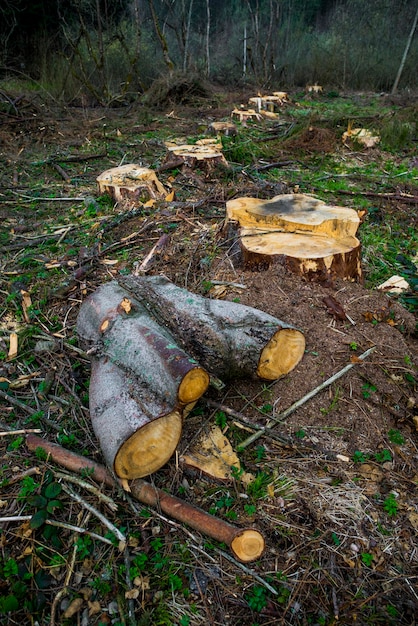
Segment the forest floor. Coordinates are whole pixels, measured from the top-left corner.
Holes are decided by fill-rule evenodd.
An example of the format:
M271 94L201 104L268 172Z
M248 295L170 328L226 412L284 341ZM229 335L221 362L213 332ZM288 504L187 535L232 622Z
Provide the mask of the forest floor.
M184 103L160 101L158 109L139 104L111 109L49 106L36 95L2 94L0 114L0 538L0 624L248 625L415 624L418 607L418 472L417 313L416 298L418 166L411 135L416 132L416 106L411 101L370 94L293 95L276 119L237 122L238 136L223 138L224 152L230 166L209 172L159 168L167 155L166 141L189 142L204 136L211 121L228 120L234 107L247 102L248 93L217 93ZM133 503L123 491L101 487L110 501L87 489L96 482L87 475L76 485L74 475L25 446L25 433L35 428L42 437L103 464L103 457L89 420L88 392L90 369L88 355L80 348L75 327L80 305L100 284L133 271L164 233L170 241L150 270L197 294L237 301L258 308L304 331L306 352L294 371L273 383L244 379L208 391L186 420L178 453L148 481L239 527L254 527L266 537L265 553L254 563L238 563L226 547L150 508ZM264 271L248 271L232 255L222 230L227 200L245 196L264 198L292 192L309 193L335 204L360 211L364 283L337 280L307 281L277 264ZM180 458L206 426L219 425L235 450L251 433L351 363L354 367L289 415L258 440L239 452L241 467L256 478L251 486L243 482L238 471L227 481L217 481L183 465ZM175 196L153 202L116 204L97 192L97 175L124 162L156 169L159 179ZM349 121L379 130L383 142L370 149L341 143ZM377 285L395 273L410 279L411 288L403 298L378 291ZM335 318L323 302L328 294L338 300L351 320ZM12 332L18 335L17 354L8 357ZM125 547L115 537L114 526L127 538ZM369 348L375 348L363 361L358 358Z

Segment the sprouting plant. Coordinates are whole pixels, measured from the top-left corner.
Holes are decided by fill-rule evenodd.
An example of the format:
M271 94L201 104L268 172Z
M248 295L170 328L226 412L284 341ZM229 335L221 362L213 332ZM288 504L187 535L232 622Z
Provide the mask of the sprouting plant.
M365 552L364 551L361 555L361 559L362 563L368 567L369 567L372 565L373 559L373 555L369 553Z
M256 462L259 462L265 459L266 455L265 447L261 445L260 445L256 447L255 452L255 458Z
M250 609L257 612L261 612L267 605L267 592L266 588L258 585L252 588L244 597L247 602Z
M227 418L225 413L222 411L217 411L215 417L215 423L222 431L226 426L227 422Z
M399 430L395 429L390 429L388 433L389 440L393 443L395 444L402 445L406 442Z
M295 432L295 436L299 439L304 439L302 438L306 437L306 431L302 428Z
M349 343L350 350L355 351L358 349L358 344L354 341L353 341Z
M256 512L257 508L256 505L252 504L244 504L244 510L246 514L250 517L254 516Z
M388 461L392 461L392 456L389 450L387 449L383 449L382 451L375 454L375 460L380 463L383 463Z
M25 476L22 481L20 490L18 494L18 500L25 500L29 496L35 493L39 486L35 481L32 476Z
M334 545L339 546L341 543L341 541L337 534L334 532L332 532L331 537L334 544Z
M24 437L22 436L18 436L20 437L16 437L13 441L12 440L9 444L7 448L8 451L13 451L18 449L22 444L24 440Z
M369 398L372 394L373 393L377 391L377 387L370 383L366 382L362 387L362 394L364 399L365 399Z
M398 503L394 494L390 493L385 499L383 505L383 507L386 513L391 517L393 517L397 515L398 511Z
M357 450L353 453L352 458L353 462L356 463L363 463L365 462L367 457L363 452Z
M267 493L267 489L272 480L272 476L264 471L260 471L256 476L247 486L247 491L248 495L255 499L259 499L265 497Z

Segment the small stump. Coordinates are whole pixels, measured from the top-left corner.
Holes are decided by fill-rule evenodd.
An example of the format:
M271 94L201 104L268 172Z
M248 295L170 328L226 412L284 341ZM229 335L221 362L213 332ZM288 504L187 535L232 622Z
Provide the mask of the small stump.
M100 194L107 193L117 202L124 200L145 201L152 199L164 199L168 193L158 179L154 171L135 164L128 164L123 166L118 167L107 170L97 177Z
M360 249L360 241L355 237L360 221L356 211L345 207L331 206L320 200L306 194L285 194L266 201L250 197L239 198L226 202L227 213L226 226L228 239L235 236L240 245L244 266L251 269L266 269L277 261L293 272L311 279L322 279L329 276L360 281L362 275Z
M232 122L226 121L219 122L213 122L209 125L208 129L208 133L212 135L216 135L235 136L237 135L237 127Z
M229 167L229 165L221 151L221 144L217 143L216 140L208 139L210 140L201 140L196 143L191 145L185 144L182 145L168 146L168 153L163 163L160 167L160 170L175 168L179 168L193 170L198 168L203 171L208 175L218 166Z

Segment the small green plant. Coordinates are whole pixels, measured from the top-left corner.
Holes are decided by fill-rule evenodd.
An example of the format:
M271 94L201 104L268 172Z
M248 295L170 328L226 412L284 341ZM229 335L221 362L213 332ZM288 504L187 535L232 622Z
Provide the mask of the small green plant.
M247 602L250 609L256 612L261 612L267 605L267 592L266 588L258 585L252 588L244 597Z
M362 385L362 394L364 399L368 399L372 394L373 393L377 391L377 387L374 385L368 382L367 382Z
M245 504L244 506L244 510L247 516L252 517L255 515L257 508L255 504Z
M295 436L299 439L302 439L307 436L305 435L307 434L305 430L301 429L299 429L299 430L295 432Z
M227 423L227 418L226 414L222 411L217 411L215 417L215 424L222 430L226 427Z
M393 517L397 515L398 511L398 503L394 494L390 493L385 499L383 503L383 507L388 516Z
M368 567L369 567L372 565L373 559L373 555L369 553L365 552L364 552L362 553L361 554L361 559L362 563Z
M383 449L382 451L375 454L375 460L379 463L383 463L388 461L392 461L392 456L389 450L387 449Z
M256 462L258 462L263 461L266 457L266 451L264 446L260 445L256 447L255 452L255 458Z
M390 429L388 433L389 440L393 443L398 445L402 445L406 442L399 430L395 429Z
M268 486L272 481L272 476L264 471L260 471L256 476L247 486L247 492L249 496L256 500L263 498L267 495L267 490Z
M354 341L352 342L350 342L349 346L351 351L357 351L358 349L358 344Z
M352 458L353 462L356 463L365 463L367 456L362 452L357 450L353 453Z
M339 546L341 543L341 541L337 534L334 532L332 532L331 537L334 544L334 545Z

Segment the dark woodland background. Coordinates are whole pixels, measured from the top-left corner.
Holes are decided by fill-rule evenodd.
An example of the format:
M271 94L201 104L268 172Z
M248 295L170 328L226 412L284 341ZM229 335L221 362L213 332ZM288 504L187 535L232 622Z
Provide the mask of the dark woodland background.
M0 79L23 79L58 100L69 102L77 98L87 99L86 104L122 104L133 100L146 91L156 78L177 73L198 76L227 87L249 84L260 88L296 88L317 82L329 90L354 90L391 91L402 65L402 74L396 86L401 90L413 90L417 87L418 45L412 34L417 12L417 0L217 0L3 0L0 6Z

